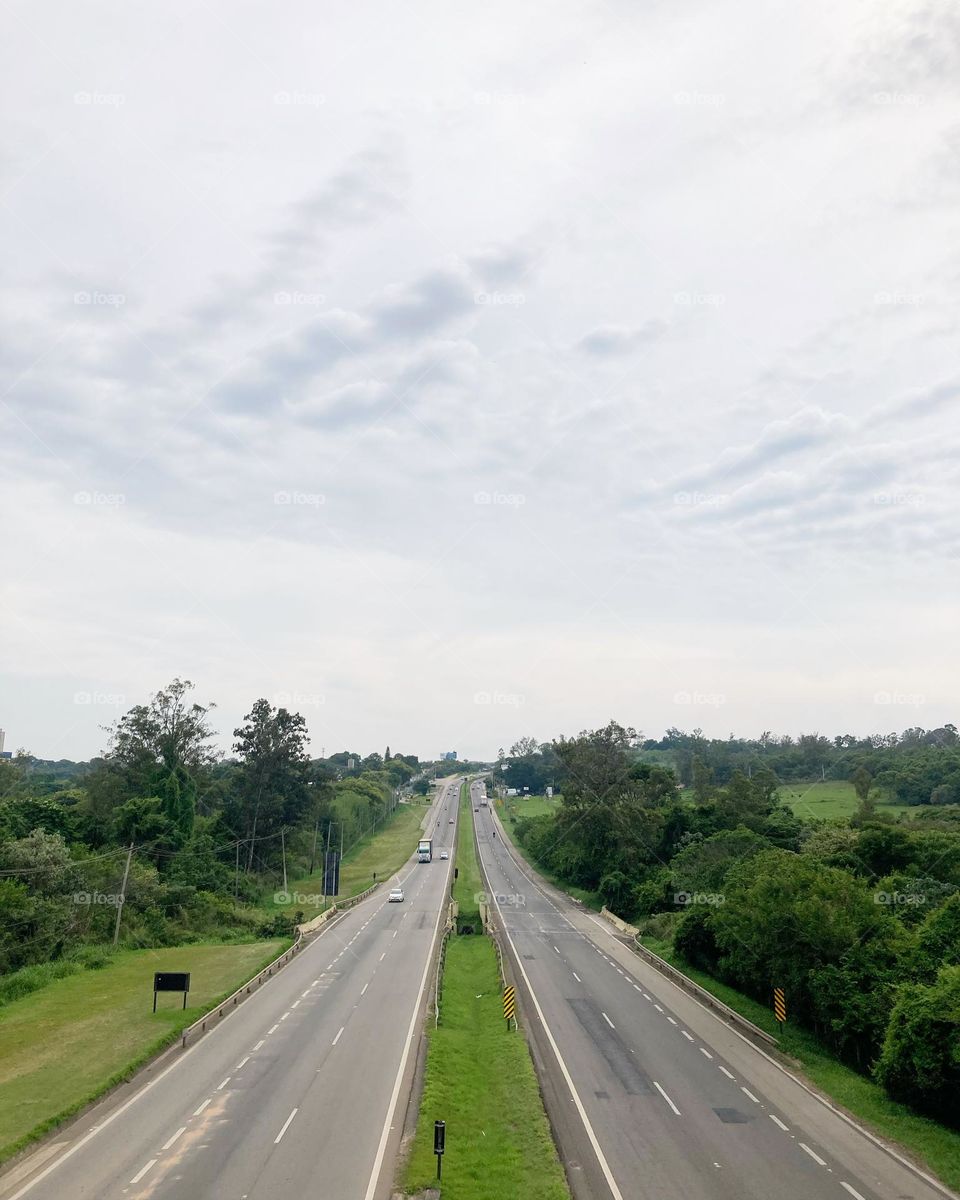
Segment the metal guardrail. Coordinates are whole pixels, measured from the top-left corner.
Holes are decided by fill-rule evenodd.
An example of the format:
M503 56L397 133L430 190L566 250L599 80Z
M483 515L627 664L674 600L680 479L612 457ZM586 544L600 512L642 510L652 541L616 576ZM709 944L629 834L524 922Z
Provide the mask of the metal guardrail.
M779 1041L718 999L714 995L657 955L639 941L639 935L635 935L632 947L639 956L678 986L685 990L732 1025L739 1028L750 1036L772 1047L779 1047Z
M211 1009L199 1019L181 1032L181 1048L186 1047L188 1040L193 1034L205 1032L207 1025L215 1018L220 1019L228 1007L234 1007L254 989L288 962L299 952L303 944L303 936L299 927L293 945L290 947L233 993Z

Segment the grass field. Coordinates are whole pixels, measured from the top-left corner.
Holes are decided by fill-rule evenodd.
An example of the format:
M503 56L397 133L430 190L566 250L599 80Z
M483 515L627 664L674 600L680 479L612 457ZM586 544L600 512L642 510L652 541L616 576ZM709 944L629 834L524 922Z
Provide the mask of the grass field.
M526 1200L570 1200L566 1181L554 1147L530 1056L522 1032L507 1029L502 1013L501 986L495 945L484 935L451 936L445 959L439 1026L429 1029L425 1082L416 1133L404 1176L408 1195L435 1184L436 1162L432 1152L434 1120L446 1121L446 1151L443 1161L442 1194L445 1200L502 1200L506 1197L522 1197ZM462 789L455 894L471 905L481 883L472 834L472 813L468 787Z
M778 789L781 799L792 808L796 815L804 819L839 821L847 820L853 815L859 804L853 785L848 781L828 781L793 782ZM896 815L914 811L908 806L897 804L877 796L877 813Z
M459 877L453 883L452 895L459 907L459 921L479 927L479 906L477 896L482 890L482 883L473 840L472 806L468 785L465 781L461 786L459 819L457 829L456 865Z
M427 806L420 804L401 804L388 822L377 832L359 842L342 860L339 899L348 898L364 890L374 882L374 872L378 881L385 879L399 870L414 851L420 835L421 823L427 811ZM279 905L268 896L266 903L277 910L292 913L302 909L308 918L322 910L322 871L319 867L315 873L289 881L287 892L302 899Z
M951 1188L960 1189L960 1134L921 1116L890 1099L878 1085L842 1064L821 1046L813 1035L788 1022L781 1034L769 1008L689 965L675 953L670 943L644 937L644 944L729 1006L778 1039L783 1053L799 1062L803 1073L824 1093L883 1137L899 1144L913 1157L921 1159Z
M502 818L512 823L522 817L533 817L554 811L560 803L559 795L550 798L540 795L523 797L505 797L499 810Z
M276 940L224 945L194 945L154 950L120 951L104 968L84 971L53 982L40 991L9 1003L0 1010L0 1161L9 1157L20 1145L83 1106L152 1055L221 998L229 994L280 953L284 943ZM160 995L157 1014L153 1014L152 974L158 970L191 972L190 1008L182 1012L180 995Z

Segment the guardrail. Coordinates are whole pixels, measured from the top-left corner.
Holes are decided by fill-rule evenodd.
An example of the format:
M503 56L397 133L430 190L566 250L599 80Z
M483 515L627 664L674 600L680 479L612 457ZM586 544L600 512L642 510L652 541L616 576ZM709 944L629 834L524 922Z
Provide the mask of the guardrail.
M233 993L207 1012L200 1019L184 1029L181 1034L181 1047L185 1048L188 1040L193 1034L205 1032L207 1025L215 1018L220 1019L228 1007L234 1007L254 989L288 962L299 952L303 944L303 935L299 927L293 945L290 947Z
M641 958L677 985L685 990L732 1025L737 1027L750 1036L769 1046L775 1047L779 1046L779 1041L718 999L714 995L657 955L641 943L638 936L634 936L632 948Z

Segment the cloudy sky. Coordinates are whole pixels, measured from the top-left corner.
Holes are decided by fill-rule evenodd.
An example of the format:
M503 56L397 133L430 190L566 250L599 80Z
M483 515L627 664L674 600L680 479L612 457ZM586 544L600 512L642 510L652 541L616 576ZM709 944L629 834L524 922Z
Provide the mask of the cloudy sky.
M8 741L44 757L88 757L105 745L101 727L177 674L195 680L225 738L259 695L304 712L315 748L491 755L522 733L545 738L618 719L656 737L672 724L720 735L773 731L869 732L956 720L960 218L960 12L954 0L687 0L363 3L7 0L3 7L3 341L0 362L0 499L2 505L0 722Z

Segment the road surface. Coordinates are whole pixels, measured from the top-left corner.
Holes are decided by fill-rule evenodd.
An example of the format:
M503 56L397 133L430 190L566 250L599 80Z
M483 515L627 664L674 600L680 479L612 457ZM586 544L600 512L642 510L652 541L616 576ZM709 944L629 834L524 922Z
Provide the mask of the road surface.
M443 784L433 810L434 862L420 866L413 857L398 875L406 894L404 903L387 903L388 885L338 919L238 1009L120 1104L108 1100L66 1132L52 1158L47 1146L0 1188L4 1200L219 1200L274 1200L278 1197L323 1196L325 1200L379 1200L389 1194L438 925L448 897L459 789L458 780ZM452 850L449 861L435 856L442 846Z
M755 1046L630 951L607 924L537 877L504 840L503 829L492 809L478 805L483 787L473 784L474 819L482 865L512 951L548 1107L576 1195L585 1200L660 1200L667 1196L695 1200L940 1200L948 1193L898 1161L808 1091Z

